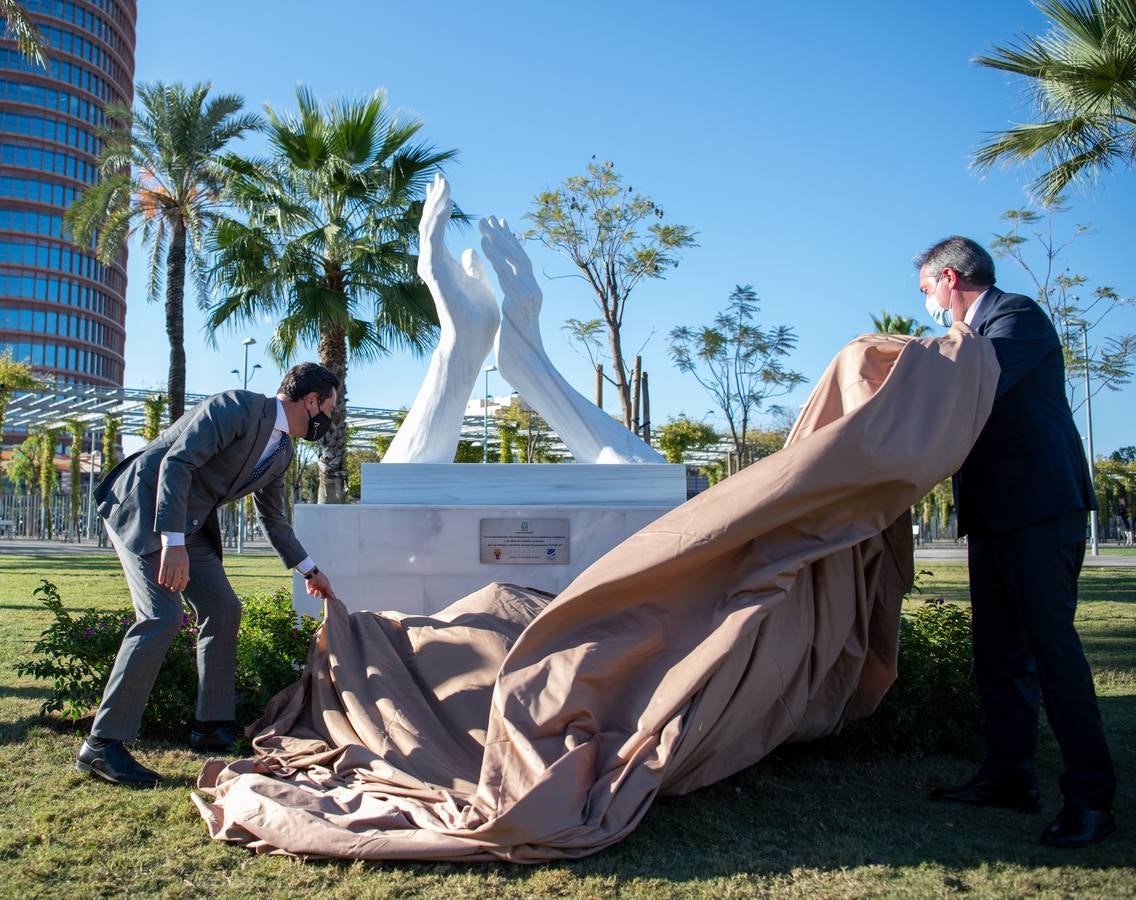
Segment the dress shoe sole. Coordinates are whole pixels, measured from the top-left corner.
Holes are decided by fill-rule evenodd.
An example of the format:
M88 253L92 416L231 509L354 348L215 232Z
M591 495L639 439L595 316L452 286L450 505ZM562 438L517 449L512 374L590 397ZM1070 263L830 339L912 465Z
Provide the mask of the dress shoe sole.
M96 777L110 783L131 787L146 788L156 787L159 781L155 780L139 781L124 780L116 779L107 773L88 763L77 760L75 764L75 768L78 772Z

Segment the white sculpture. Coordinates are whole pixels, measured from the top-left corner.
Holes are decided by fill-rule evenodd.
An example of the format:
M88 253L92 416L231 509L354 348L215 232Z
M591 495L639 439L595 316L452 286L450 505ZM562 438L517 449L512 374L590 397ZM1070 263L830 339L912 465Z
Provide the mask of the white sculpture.
M531 262L504 220L481 219L482 248L495 270L503 295L500 313L481 261L472 249L465 250L460 266L444 245L444 231L452 210L449 184L439 175L428 189L419 231L421 244L418 272L431 291L440 318L440 337L425 378L408 415L382 461L404 463L436 463L453 461L466 404L491 345L495 350L497 366L502 377L549 423L579 463L663 463L664 457L573 389L554 367L544 349L538 325L542 294L532 273Z
M498 328L500 316L492 286L474 249L464 251L460 265L444 245L444 233L452 211L449 184L439 175L428 189L419 228L420 240L418 273L428 287L436 305L440 323L440 336L423 383L409 412L382 461L401 463L452 463L467 403Z

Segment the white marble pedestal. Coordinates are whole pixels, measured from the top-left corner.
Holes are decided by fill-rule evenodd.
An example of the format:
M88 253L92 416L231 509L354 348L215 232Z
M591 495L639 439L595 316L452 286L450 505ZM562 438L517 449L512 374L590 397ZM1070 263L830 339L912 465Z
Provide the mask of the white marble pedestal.
M431 614L491 582L507 582L558 593L584 569L623 540L686 499L685 467L680 465L576 465L372 464L362 467L362 503L346 505L298 505L295 510L295 532L318 565L328 574L338 596L350 610L396 610L408 613ZM482 562L482 520L559 520L567 523L567 563ZM294 576L293 593L296 612L317 615L322 603L306 594L302 578Z

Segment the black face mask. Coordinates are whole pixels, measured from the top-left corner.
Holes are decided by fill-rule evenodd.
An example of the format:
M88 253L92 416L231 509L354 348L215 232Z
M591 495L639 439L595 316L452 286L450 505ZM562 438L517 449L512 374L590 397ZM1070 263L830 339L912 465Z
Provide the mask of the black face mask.
M307 431L305 435L306 440L314 442L322 439L331 427L331 417L321 411L315 415L309 414L309 423Z

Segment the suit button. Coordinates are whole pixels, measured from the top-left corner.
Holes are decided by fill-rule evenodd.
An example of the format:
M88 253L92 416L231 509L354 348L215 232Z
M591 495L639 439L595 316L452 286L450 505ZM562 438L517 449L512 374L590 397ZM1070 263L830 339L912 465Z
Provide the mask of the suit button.
M193 525L197 525L198 523L198 519L193 519L192 522Z

